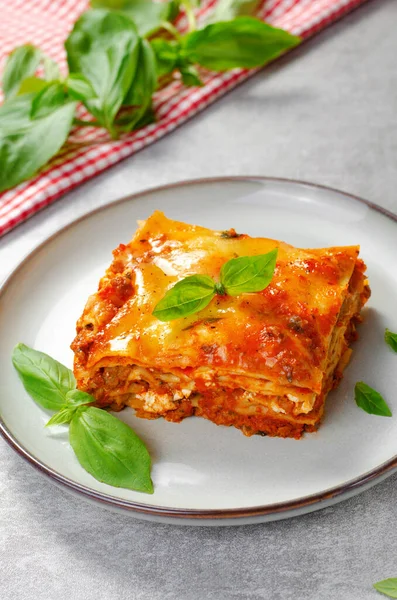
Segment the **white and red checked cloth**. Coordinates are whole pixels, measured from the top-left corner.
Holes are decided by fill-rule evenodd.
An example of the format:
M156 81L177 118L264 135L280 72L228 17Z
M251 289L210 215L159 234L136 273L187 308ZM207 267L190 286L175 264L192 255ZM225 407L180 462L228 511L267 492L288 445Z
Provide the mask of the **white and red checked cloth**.
M158 139L204 108L255 72L237 69L221 74L209 74L205 78L205 86L201 88L185 88L175 81L155 94L154 104L157 121L119 141L110 141L106 132L92 128L75 129L61 153L35 177L13 189L0 194L0 236L14 227L76 186ZM66 72L66 62L63 43L77 18L88 7L88 0L0 0L0 72L6 56L16 46L30 42L39 47L59 63ZM327 26L364 2L366 0L265 0L259 14L260 18L276 26L307 38ZM205 0L201 5L200 13L203 18L213 7L217 0ZM181 17L177 26L183 30L185 20Z

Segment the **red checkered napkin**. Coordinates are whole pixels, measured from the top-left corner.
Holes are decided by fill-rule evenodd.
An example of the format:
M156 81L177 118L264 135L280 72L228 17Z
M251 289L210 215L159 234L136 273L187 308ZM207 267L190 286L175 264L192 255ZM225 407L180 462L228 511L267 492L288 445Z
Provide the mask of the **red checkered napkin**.
M59 155L35 177L11 190L0 194L0 236L76 186L158 139L204 108L255 72L236 69L222 74L208 74L205 78L205 86L201 88L185 88L178 82L174 82L155 94L154 105L157 118L156 122L130 134L121 141L110 141L106 132L92 128L76 129ZM66 60L63 43L78 16L87 8L88 0L0 0L0 65L4 64L5 57L16 46L27 43L37 45L47 54L61 64L62 69L66 71ZM307 38L330 24L364 2L366 0L267 0L263 4L259 17L271 24ZM217 0L206 0L201 5L200 14L203 19L212 9ZM183 29L184 25L182 17L177 26Z

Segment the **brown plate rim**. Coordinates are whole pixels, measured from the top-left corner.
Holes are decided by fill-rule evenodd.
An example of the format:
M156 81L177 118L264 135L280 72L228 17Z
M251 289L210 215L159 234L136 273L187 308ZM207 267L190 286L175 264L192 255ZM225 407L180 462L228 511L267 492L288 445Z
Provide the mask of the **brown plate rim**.
M331 488L320 493L310 495L286 502L236 509L194 509L174 508L143 504L111 496L94 490L65 477L38 459L21 444L8 429L0 414L0 433L3 438L17 453L34 467L56 483L64 486L69 490L106 506L121 509L143 515L173 519L177 521L188 519L207 520L240 519L255 517L277 515L282 518L283 513L301 514L303 509L309 506L313 510L322 508L322 502L328 501L357 493L360 488L365 488L397 470L397 455L374 469L341 485ZM6 278L0 288L0 299L24 265L54 239L78 223L115 205L134 200L143 196L179 187L187 187L192 185L239 182L288 183L332 192L346 197L365 205L389 218L397 223L397 215L363 198L332 187L296 179L249 175L251 176L227 176L191 179L149 188L129 195L92 210L63 227L48 237L22 259L16 267Z

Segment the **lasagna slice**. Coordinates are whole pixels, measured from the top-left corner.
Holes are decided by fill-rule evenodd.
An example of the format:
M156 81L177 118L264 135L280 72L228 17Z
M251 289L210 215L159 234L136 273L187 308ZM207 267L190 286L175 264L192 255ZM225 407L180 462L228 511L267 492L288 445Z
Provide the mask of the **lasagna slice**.
M94 395L98 406L119 410L127 406L134 408L137 416L150 419L160 417L177 422L190 415L202 416L219 425L233 425L249 436L253 434L299 438L304 431L314 431L320 423L327 393L337 386L351 353L349 346L356 336L356 325L360 320L360 311L370 295L364 264L358 257L359 246L318 249L298 249L285 243L265 238L254 238L233 231L215 231L167 219L162 213L157 211L139 227L131 242L115 249L113 262L99 283L98 291L90 297L77 324L77 335L72 345L75 354L74 371L80 389ZM167 322L160 321L152 314L155 306L175 283L191 274L206 274L218 281L221 266L233 257L264 254L278 247L278 258L272 282L263 292L242 294L236 297L216 296L206 308L191 316Z

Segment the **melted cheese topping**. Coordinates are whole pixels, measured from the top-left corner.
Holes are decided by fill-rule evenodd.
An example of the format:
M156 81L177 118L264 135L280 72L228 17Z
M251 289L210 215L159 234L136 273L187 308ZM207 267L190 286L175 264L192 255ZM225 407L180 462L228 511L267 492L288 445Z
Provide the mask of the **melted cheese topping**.
M214 381L214 377L239 378L244 389L255 389L257 381L262 392L289 394L292 401L306 402L307 409L321 390L332 333L342 306L359 251L358 246L302 250L272 239L236 236L170 220L157 211L141 225L131 243L116 250L112 271L102 279L98 293L90 299L79 325L86 323L95 305L106 306L107 298L112 300L111 308L104 318L97 306L95 313L100 327L90 339L90 346L79 372L92 373L96 365L117 364L119 360L193 378L199 387L201 382ZM192 316L164 323L152 315L154 307L176 282L191 274L206 274L218 282L221 266L232 257L263 254L277 247L278 251L276 270L271 284L262 292L231 297L218 295L204 310ZM124 300L121 283L116 284L114 274L117 269L130 279L134 291Z

